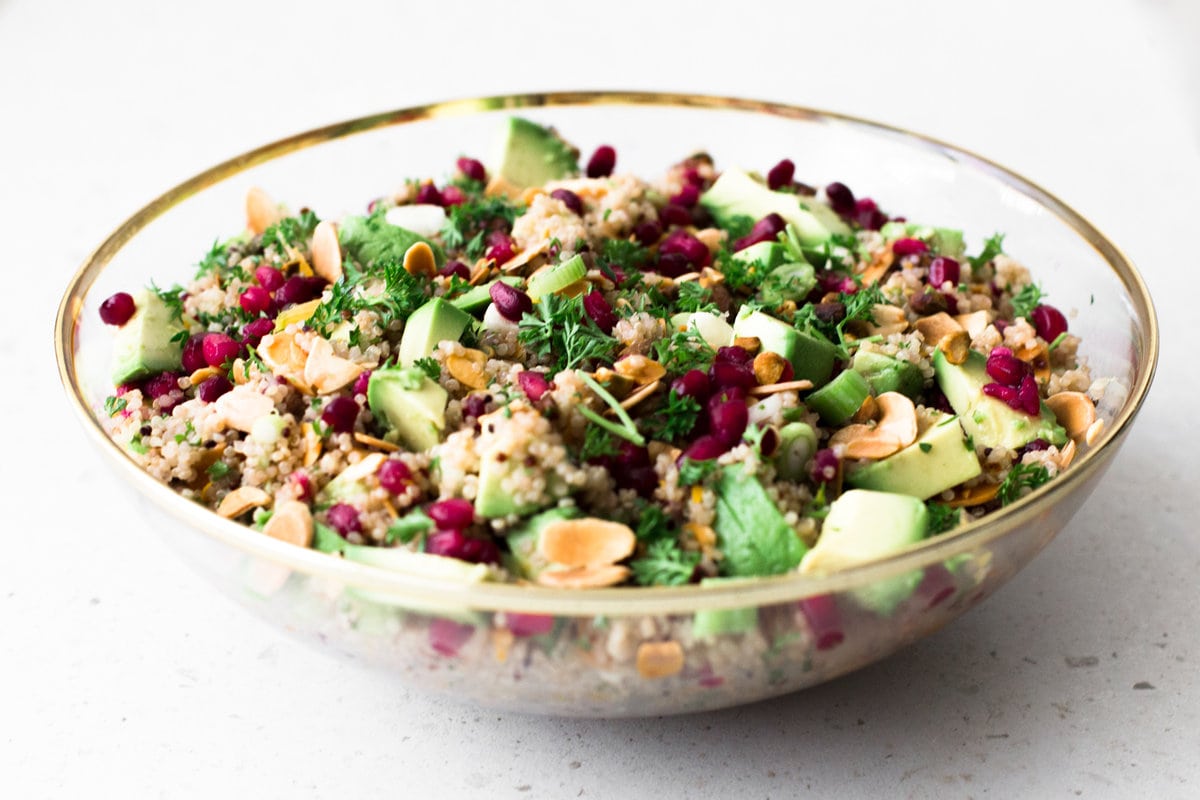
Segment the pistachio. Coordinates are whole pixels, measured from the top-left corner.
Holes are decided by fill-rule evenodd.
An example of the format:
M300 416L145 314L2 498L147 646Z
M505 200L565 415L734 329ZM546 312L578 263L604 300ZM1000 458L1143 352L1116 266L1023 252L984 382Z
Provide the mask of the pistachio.
M789 362L781 355L772 351L764 351L755 356L752 363L754 376L760 385L771 385L779 382Z
M263 489L253 486L243 486L229 492L221 501L217 508L217 514L230 520L240 516L253 508L264 507L271 502L271 497Z
M550 562L572 568L593 567L613 564L630 556L636 544L636 536L628 526L597 518L587 517L578 519L562 520L551 523L544 527L538 543L539 554Z
M932 345L937 345L944 337L966 331L951 315L943 311L922 318L915 321L913 326L922 336L926 342Z
M733 345L747 351L752 354L758 354L762 347L762 342L758 337L752 336L736 336L733 341Z
M626 580L630 574L630 568L612 564L593 567L581 567L559 570L545 570L538 575L537 582L542 585L557 588L573 589L602 588L616 585Z
M455 380L472 389L483 389L488 386L489 380L485 370L487 356L481 351L468 348L459 353L447 356L445 360L447 370Z
M639 386L649 384L659 380L666 375L666 369L662 364L641 354L634 354L622 358L615 362L613 369L618 375L630 379Z
M1098 420L1094 404L1085 393L1070 391L1063 391L1050 396L1045 400L1046 406L1054 413L1057 420L1072 440L1078 441L1085 440L1091 428Z
M409 247L404 256L403 263L406 272L415 276L434 277L437 273L436 259L430 246L426 242L418 241Z
M315 274L332 284L337 282L343 276L342 255L337 230L334 224L328 221L321 221L314 230L311 242L312 268Z
M260 235L269 227L280 220L283 215L274 200L262 188L254 187L247 192L245 200L245 210L248 229L255 235Z
M313 538L314 526L312 515L308 505L300 501L291 500L279 504L263 529L263 533L273 538L306 548L310 546Z
M662 642L644 642L639 645L636 656L636 664L639 675L647 679L655 679L669 677L682 671L684 664L684 651L679 642L673 640Z

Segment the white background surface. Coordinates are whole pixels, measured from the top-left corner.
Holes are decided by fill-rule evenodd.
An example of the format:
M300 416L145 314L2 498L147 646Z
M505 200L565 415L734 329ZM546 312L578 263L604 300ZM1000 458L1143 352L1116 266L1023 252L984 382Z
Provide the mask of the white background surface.
M1195 797L1200 795L1200 537L1197 532L1195 403L1200 369L1185 337L1194 336L1200 134L1194 52L1200 44L1196 13L1181 2L1081 2L780 4L701 4L435 3L191 3L177 12L168 3L0 1L0 227L6 332L0 340L5 446L0 468L4 548L0 561L0 794L9 797L435 797L870 797ZM571 721L497 714L422 695L287 639L211 591L131 512L60 398L50 341L52 314L68 276L105 233L154 195L216 161L294 131L351 116L444 98L554 88L643 88L748 95L867 116L953 141L1029 175L1091 218L1138 262L1156 299L1164 333L1158 378L1139 422L1092 500L1050 548L994 598L947 629L885 662L808 693L722 713L639 721Z

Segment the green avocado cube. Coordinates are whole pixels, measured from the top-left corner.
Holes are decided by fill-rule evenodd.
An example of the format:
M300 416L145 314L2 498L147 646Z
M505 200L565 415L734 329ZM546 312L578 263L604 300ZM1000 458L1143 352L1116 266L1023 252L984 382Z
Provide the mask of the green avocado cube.
M433 381L418 368L405 368L391 367L375 370L370 376L367 393L368 404L373 415L382 421L401 442L414 452L425 451L439 443L445 426L445 411L449 395L441 385Z
M913 444L888 457L849 472L844 479L848 484L857 488L910 495L922 499L927 499L981 474L981 466L973 448L967 446L966 437L956 416L939 413L933 422Z
M126 323L117 330L113 340L112 373L113 384L119 385L165 371L181 369L183 323L172 319L172 312L158 294L148 288L132 293L135 305L135 312Z
M719 225L725 228L733 217L744 216L757 220L771 213L777 213L788 223L792 225L801 244L808 247L818 246L831 239L833 233L847 234L851 231L829 207L811 198L802 198L795 194L770 190L766 185L743 170L734 168L725 170L718 179L700 198L700 204L710 212Z
M919 398L923 389L924 381L920 370L914 363L880 353L860 348L855 354L850 365L853 370L865 378L873 394L877 395L893 391L903 394L914 400Z
M457 341L474 319L466 312L439 297L428 301L412 313L406 322L398 349L398 362L401 367L410 367L419 359L429 357L442 341Z
M493 159L492 175L518 187L540 186L550 181L571 177L578 174L578 151L564 140L552 129L521 117L510 117Z
M703 610L697 611L693 617L692 630L693 636L698 639L712 639L718 636L744 633L755 628L758 621L758 611L756 606L742 608ZM700 580L700 586L715 586L745 582L749 579L734 578L711 577Z
M750 311L744 306L737 315L733 327L734 337L755 337L759 339L763 350L777 353L791 362L796 380L810 379L817 388L829 381L837 355L837 347L819 334L798 331L786 323L759 311Z

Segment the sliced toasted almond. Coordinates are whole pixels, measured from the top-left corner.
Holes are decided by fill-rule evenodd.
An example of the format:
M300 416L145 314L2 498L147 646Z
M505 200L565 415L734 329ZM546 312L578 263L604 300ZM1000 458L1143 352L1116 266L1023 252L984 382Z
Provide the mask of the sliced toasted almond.
M403 264L406 271L411 275L431 278L437 274L436 258L429 244L419 241L410 246L404 255Z
M550 246L550 241L548 240L536 246L529 247L518 253L511 259L503 264L503 272L514 272L537 260L541 256L546 253Z
M1015 352L1016 357L1028 364L1033 368L1034 375L1037 380L1044 383L1049 380L1051 372L1048 347L1045 342L1038 340L1030 343L1025 347Z
M401 450L399 446L391 442L362 433L356 432L352 436L357 442L365 446L388 452L397 452Z
M347 359L335 355L331 343L323 338L317 337L312 340L303 371L304 382L309 385L319 394L330 394L352 383L363 371L363 367Z
M1090 429L1098 419L1094 404L1086 394L1073 391L1063 391L1050 396L1044 402L1053 412L1057 420L1063 427L1070 438L1077 441L1084 440Z
M252 486L242 486L228 493L221 501L217 508L217 514L230 520L240 516L253 508L266 507L271 501L271 496L260 488Z
M271 399L248 386L244 385L235 388L219 397L214 404L219 419L227 426L246 433L250 433L255 422L274 411L274 404Z
M790 381L756 386L747 391L747 395L758 397L771 395L787 391L804 391L813 388L813 383L809 380L794 380Z
M323 441L321 436L316 430L314 424L308 423L303 426L303 432L305 448L305 452L302 464L305 467L311 467L317 460L320 456L323 445Z
M879 407L873 395L868 394L859 408L852 417L851 422L859 424L866 424L875 421L879 415Z
M331 221L321 221L316 227L313 232L311 244L312 268L315 274L332 284L337 282L343 276L342 255L336 226Z
M630 569L622 565L609 564L593 567L582 567L559 570L545 570L538 575L536 582L542 585L556 588L575 589L598 588L613 586L621 583L629 577Z
M868 323L866 327L870 335L888 336L894 333L901 333L908 329L909 325L904 309L887 303L873 304L872 311L873 323Z
M759 354L762 345L761 341L758 337L752 336L747 337L743 336L734 337L733 346L739 347L744 350L752 354Z
M965 332L965 328L946 312L939 312L935 314L917 319L912 325L922 334L925 341L931 345L935 345L948 335Z
M271 517L264 526L263 533L273 538L306 548L311 545L314 531L314 522L308 505L300 501L292 500L278 504Z
M1098 419L1091 425L1090 425L1085 433L1084 440L1089 446L1094 446L1102 434L1105 427L1105 423L1103 419Z
M258 187L252 187L247 193L245 200L245 210L248 229L255 235L260 235L269 227L284 217L275 201L262 189Z
M970 351L970 336L964 329L943 335L937 342L937 349L941 351L950 364L961 365L966 361Z
M631 555L636 544L636 536L629 527L620 523L589 517L552 522L543 528L538 544L539 554L548 561L568 567L593 567L617 563Z
M485 189L485 194L489 196L505 196L511 199L520 199L525 190L524 187L518 186L499 175L493 175Z
M627 410L635 406L653 394L661 388L662 382L657 380L639 388L619 403L622 408Z
M704 244L713 255L718 251L725 240L726 236L725 232L718 228L710 227L696 231L694 236Z
M486 258L480 258L471 269L469 281L468 281L471 286L481 285L490 279L494 270L494 260Z
M970 507L985 504L995 499L999 490L999 484L978 484L971 487L957 490L954 497L945 504L953 507Z
M230 369L230 377L235 385L245 384L249 381L248 368L245 360L241 358L237 358L232 363Z
M982 309L977 311L965 314L961 314L954 317L954 320L966 330L971 338L975 339L992 323L993 311Z
M1077 447L1074 439L1070 439L1059 451L1057 462L1060 470L1065 470L1073 461L1077 453Z
M607 367L599 367L591 376L619 401L628 396L635 386L634 380L621 375Z
M711 267L704 267L701 271L701 276L699 280L700 285L704 288L711 288L726 281L726 276L721 272Z
M446 368L452 377L464 385L474 389L484 389L490 384L485 369L488 357L481 351L473 349L465 349L461 354L457 353L447 356L445 360Z
M779 382L789 362L781 355L772 351L764 351L755 356L753 360L753 373L759 385L773 385Z
M879 282L894 263L895 257L890 247L877 252L871 262L860 273L862 285L868 286Z
M659 380L666 375L666 369L662 364L644 355L634 354L622 358L614 363L613 368L617 374L630 379L638 385L645 385Z
M677 284L685 283L693 281L697 281L701 278L701 273L697 271L683 273L672 280Z
M636 666L640 676L647 679L655 679L669 677L682 671L684 664L684 651L679 642L673 640L662 642L644 642L639 645L636 656Z
M865 434L846 443L844 454L849 458L879 460L890 456L903 449L904 445L896 438L880 433L876 430L872 430L869 434Z
M346 484L362 481L376 473L381 465L385 462L387 457L380 453L369 453L358 461L342 470L336 477Z
M217 369L212 367L203 367L193 372L189 377L189 381L192 386L197 386L206 380L219 374L221 372Z

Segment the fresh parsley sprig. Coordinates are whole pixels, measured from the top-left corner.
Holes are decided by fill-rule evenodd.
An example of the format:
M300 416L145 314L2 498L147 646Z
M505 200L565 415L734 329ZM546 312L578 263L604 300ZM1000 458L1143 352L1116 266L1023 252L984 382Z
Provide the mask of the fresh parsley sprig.
M1051 480L1048 467L1038 464L1015 464L1000 486L996 497L1004 507L1020 498L1026 488L1032 490L1037 488Z
M682 585L690 582L700 558L699 552L684 551L674 540L665 538L653 542L648 546L644 555L630 562L635 581L641 585Z
M551 294L541 298L533 314L526 314L519 324L518 339L525 348L541 357L554 357L554 372L572 369L595 362L611 361L619 346L618 340L601 330L584 311L581 297L566 298Z

